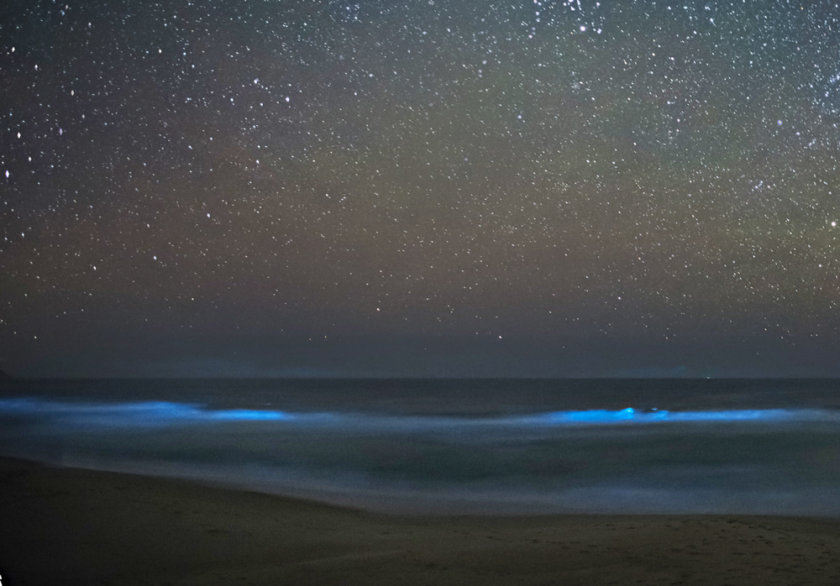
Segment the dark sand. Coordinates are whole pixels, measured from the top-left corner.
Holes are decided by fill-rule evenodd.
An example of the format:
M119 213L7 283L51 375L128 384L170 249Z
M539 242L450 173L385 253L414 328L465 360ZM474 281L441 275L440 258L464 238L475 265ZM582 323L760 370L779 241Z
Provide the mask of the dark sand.
M185 482L130 475L41 466L13 460L0 460L0 568L3 586L30 584L207 584L242 585L255 584L380 585L492 584L840 584L840 520L773 517L687 516L418 517L373 514L256 493L215 488Z

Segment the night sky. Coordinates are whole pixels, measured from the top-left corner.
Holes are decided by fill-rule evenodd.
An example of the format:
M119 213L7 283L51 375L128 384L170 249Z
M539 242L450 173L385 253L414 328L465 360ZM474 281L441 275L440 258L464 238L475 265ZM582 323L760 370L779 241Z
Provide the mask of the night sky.
M0 367L17 375L44 376L840 376L840 10L835 2L741 1L364 0L11 2L0 7Z

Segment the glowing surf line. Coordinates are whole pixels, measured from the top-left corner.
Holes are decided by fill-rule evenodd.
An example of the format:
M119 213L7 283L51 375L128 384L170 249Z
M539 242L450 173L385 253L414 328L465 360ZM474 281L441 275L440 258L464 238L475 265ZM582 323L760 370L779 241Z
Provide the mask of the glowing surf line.
M631 407L615 410L599 409L558 411L519 416L481 417L432 416L359 413L293 412L271 409L212 409L196 404L161 401L144 401L121 403L70 402L36 398L0 398L0 415L24 417L80 425L117 426L123 425L146 426L171 425L177 423L242 422L294 422L298 424L325 424L366 428L384 428L396 430L425 429L472 426L509 427L525 426L534 427L574 427L644 425L664 423L819 422L840 423L840 412L821 409L744 409L691 411L637 410Z
M65 419L75 423L84 423L105 425L136 424L158 425L180 421L196 422L205 421L287 421L294 419L294 415L284 411L245 409L211 410L197 405L164 401L148 401L112 404L104 403L76 403L26 398L0 399L0 414Z
M639 411L629 407L621 410L602 410L560 411L537 415L532 418L536 423L551 424L586 425L647 424L661 422L737 422L760 421L793 421L838 420L840 414L822 410L810 409L754 409L707 411L679 411L673 412L666 410Z

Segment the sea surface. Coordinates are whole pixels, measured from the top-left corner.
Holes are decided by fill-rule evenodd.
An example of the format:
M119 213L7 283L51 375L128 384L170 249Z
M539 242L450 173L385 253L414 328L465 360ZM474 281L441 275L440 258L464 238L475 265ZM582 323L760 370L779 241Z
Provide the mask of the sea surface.
M577 513L723 513L840 516L840 380L481 380L223 380L8 380L0 381L0 454L56 464L178 477L384 511L419 513L510 514Z

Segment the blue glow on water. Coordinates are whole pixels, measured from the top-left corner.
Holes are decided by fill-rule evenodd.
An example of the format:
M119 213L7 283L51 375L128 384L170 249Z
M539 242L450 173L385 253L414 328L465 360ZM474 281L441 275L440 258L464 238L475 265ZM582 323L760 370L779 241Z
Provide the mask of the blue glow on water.
M202 405L167 401L146 401L119 403L100 403L59 401L34 398L0 398L0 415L30 418L38 421L68 424L107 426L157 426L183 423L260 422L294 422L305 425L333 425L363 428L418 429L446 428L475 425L508 428L524 426L575 427L645 425L670 422L683 424L706 423L789 422L840 422L840 412L820 409L763 409L676 411L660 409L639 410L631 407L616 410L600 409L558 411L534 414L530 416L472 417L419 416L415 415L308 412L295 413L274 409L212 409Z
M143 381L74 382L67 384L46 382L0 388L0 455L71 466L188 478L378 510L469 513L652 512L840 515L840 386L835 382L725 383L710 389L698 382L568 383L568 388L526 382L473 384L461 393L461 382L444 384L435 381L422 383Z
M668 418L672 421L699 421L712 422L719 421L726 422L749 421L775 421L808 420L820 419L822 412L807 410L766 409L758 410L732 410L712 411L678 412L668 414Z
M242 409L231 409L233 410L212 411L208 413L210 418L221 421L289 421L295 419L294 415L283 411Z
M108 426L131 425L145 426L174 424L179 422L226 421L289 421L296 418L293 414L276 410L233 409L223 410L212 410L199 405L164 401L147 401L123 403L79 403L27 398L0 399L0 414L67 423Z
M663 422L696 423L712 423L805 421L840 421L840 415L831 411L808 409L757 409L698 411L673 411L654 409L643 412L630 407L620 410L601 410L561 411L538 415L532 418L535 423L558 425L595 425L648 424Z
M547 422L558 424L571 423L605 424L639 420L637 413L633 408L629 407L621 410L606 410L600 409L594 410L572 411L561 411L549 413L542 416Z

